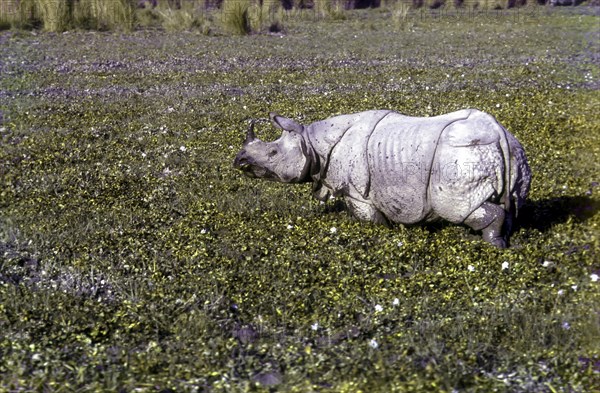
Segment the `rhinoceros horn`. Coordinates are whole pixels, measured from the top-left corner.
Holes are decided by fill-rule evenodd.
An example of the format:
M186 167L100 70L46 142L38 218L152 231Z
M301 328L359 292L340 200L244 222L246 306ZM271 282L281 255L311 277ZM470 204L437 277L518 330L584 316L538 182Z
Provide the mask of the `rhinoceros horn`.
M244 146L248 144L256 139L256 136L254 132L255 121L253 120L252 120L249 126L247 131L246 138L243 144Z

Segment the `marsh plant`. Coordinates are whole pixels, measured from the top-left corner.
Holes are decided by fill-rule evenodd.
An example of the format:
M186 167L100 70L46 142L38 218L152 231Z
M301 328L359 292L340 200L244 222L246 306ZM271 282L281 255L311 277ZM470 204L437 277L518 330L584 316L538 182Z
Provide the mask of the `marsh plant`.
M139 1L131 0L2 0L0 4L0 30L10 28L42 28L47 31L59 32L71 29L110 30L131 30L135 28L161 27L167 31L199 30L208 35L217 26L212 23L213 18L220 21L220 30L231 35L243 35L268 31L274 32L282 30L284 20L312 21L319 20L331 21L352 19L351 2L340 0L325 0L295 1L286 3L293 7L285 11L280 0L225 0L221 1L199 0L159 1L154 8L151 2L146 2L141 9ZM391 17L394 25L406 28L416 13L411 14L410 9L465 9L478 12L525 5L535 7L536 1L515 0L382 0L381 5L384 9L391 10Z
M251 31L256 32L261 32L266 30L274 32L282 30L284 14L280 1L276 0L264 0L262 1L253 1L249 8L249 16Z
M17 2L0 1L0 26L2 29L15 28L25 28L25 29L41 27L42 23L37 6L36 1L32 0L25 0Z
M248 0L224 0L221 6L221 21L224 29L230 33L236 35L245 35L250 33L252 28L249 15L250 1Z
M135 2L131 0L113 0L109 1L97 0L22 0L10 2L2 2L1 16L4 22L18 28L43 27L44 31L59 32L74 28L80 28L101 30L106 29L119 29L132 30L134 26L135 14Z
M36 0L38 13L39 12L44 25L44 29L48 31L63 31L67 29L72 19L73 9L73 2L68 2L56 0Z
M315 17L319 19L340 20L346 19L347 17L345 6L343 1L339 0L314 0L314 5L313 5Z
M189 1L180 3L180 7L172 7L167 3L163 3L155 10L145 10L146 13L151 15L153 14L157 15L162 27L167 31L183 31L198 30L205 34L209 34L211 30L211 25L210 18L205 10L204 1Z
M406 0L397 1L390 5L389 8L391 12L393 22L396 27L406 27L409 20L409 13L412 7L410 2Z
M95 0L79 0L76 4L78 3L81 10L81 17L89 19L92 25L89 27L93 28L124 29L129 31L133 29L135 21L135 2L131 0L113 0L109 1ZM79 16L75 13L76 18Z
M228 32L235 35L248 35L246 34L268 31L281 31L284 15L280 2L277 0L265 0L261 1L255 0L224 0L221 6L220 16L223 28Z

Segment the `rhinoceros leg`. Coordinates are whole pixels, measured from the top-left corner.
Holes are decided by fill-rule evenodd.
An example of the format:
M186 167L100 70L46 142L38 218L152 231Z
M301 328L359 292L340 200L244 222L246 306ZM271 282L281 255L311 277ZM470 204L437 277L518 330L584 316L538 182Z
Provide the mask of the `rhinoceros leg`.
M366 201L362 201L354 198L346 197L345 200L347 206L352 215L358 219L364 221L369 221L384 225L389 226L389 223L385 216L370 203Z
M506 214L504 210L501 206L488 202L484 202L481 206L474 211L464 220L464 224L478 231L482 231L484 240L495 246L502 248L506 248L506 241L503 234L503 229Z

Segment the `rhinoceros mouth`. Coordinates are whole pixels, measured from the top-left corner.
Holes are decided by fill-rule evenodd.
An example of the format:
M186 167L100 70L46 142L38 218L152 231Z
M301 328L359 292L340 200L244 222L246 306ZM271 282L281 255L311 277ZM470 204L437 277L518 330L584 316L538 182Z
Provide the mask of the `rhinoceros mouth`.
M266 168L250 164L243 164L238 167L245 175L251 178L260 178L268 180L279 180L279 177L273 172Z

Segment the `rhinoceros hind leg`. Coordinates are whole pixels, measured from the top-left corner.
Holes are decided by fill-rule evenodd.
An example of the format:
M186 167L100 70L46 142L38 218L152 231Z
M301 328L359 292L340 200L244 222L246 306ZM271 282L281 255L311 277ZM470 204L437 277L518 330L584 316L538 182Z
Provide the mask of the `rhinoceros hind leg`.
M505 211L501 206L488 202L484 202L479 208L474 211L465 219L464 224L478 231L481 230L483 234L483 239L495 246L502 248L506 248L506 241L504 237L503 230L506 215Z
M345 198L346 205L353 216L360 220L365 221L369 221L384 225L389 226L389 223L386 217L378 210L374 206L367 202L362 201L352 198Z

